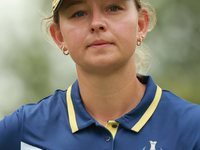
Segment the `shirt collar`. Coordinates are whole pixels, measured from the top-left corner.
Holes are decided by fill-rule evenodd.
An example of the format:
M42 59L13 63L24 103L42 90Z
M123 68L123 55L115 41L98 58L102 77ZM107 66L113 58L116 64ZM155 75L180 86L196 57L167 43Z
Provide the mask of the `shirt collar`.
M137 107L133 109L133 110L122 117L116 120L118 122L123 126L128 129L137 132L139 132L148 121L153 114L157 107L161 97L162 93L162 91L160 87L155 84L150 76L143 76L144 82L146 81L146 90L144 95L141 101ZM78 80L76 81L75 81L73 85L69 87L66 94L68 111L69 120L72 131L72 133L74 133L80 130L89 126L94 123L98 124L87 112L83 106L81 98L78 84Z
M66 96L68 111L69 122L71 127L72 133L74 133L80 130L89 126L94 123L97 123L88 113L83 106L83 105L80 93L78 84L78 80L76 80L73 85L69 87L67 91Z

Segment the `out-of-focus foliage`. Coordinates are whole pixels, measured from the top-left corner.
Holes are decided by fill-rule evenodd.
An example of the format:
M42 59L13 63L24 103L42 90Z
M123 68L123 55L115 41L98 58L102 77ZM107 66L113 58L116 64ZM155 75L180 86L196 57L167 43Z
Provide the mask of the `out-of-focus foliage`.
M28 103L35 103L47 96L52 94L57 89L66 89L76 78L75 65L69 56L64 56L60 50L47 42L43 37L40 31L40 22L43 17L40 12L43 12L50 16L51 0L36 1L18 0L2 0L0 8L1 17L0 30L1 35L0 36L0 119L5 115L10 113L22 105ZM152 76L156 83L164 89L168 89L181 97L189 101L200 104L200 87L199 89L200 82L199 78L200 74L200 8L200 1L192 0L169 0L165 1L159 0L148 0L155 8L157 15L157 24L154 30L148 34L144 42L150 47L153 59L153 64L148 74Z
M49 3L44 3L44 1L11 0L8 0L1 1L0 12L1 12L0 19L0 66L0 119L5 115L12 112L22 105L28 103L36 103L41 99L49 95L53 94L56 89L61 89L65 90L71 85L76 78L76 76L74 64L70 58L63 55L59 48L53 46L46 41L43 36L40 30L40 23L43 17L41 12L46 10L45 6L49 5L48 9L50 14L51 1L45 1Z
M190 0L175 0L161 1L153 0L152 3L156 9L158 21L155 29L149 34L148 41L156 64L150 72L154 77L155 81L164 89L168 89L181 97L189 101L200 104L200 78L200 32L200 1Z

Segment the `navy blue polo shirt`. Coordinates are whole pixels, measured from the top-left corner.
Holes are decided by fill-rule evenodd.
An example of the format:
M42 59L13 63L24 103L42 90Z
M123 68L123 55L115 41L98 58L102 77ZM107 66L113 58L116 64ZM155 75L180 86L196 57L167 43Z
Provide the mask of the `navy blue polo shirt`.
M52 95L43 99L36 104L28 104L21 107L12 114L7 116L2 120L0 122L0 150L74 150L160 150L200 150L200 106L186 101L168 91L162 90L155 84L150 76L145 76L142 81L146 86L146 91L141 101L136 108L117 120L108 120L106 127L102 126L87 113L83 106L79 90L78 81L75 81L75 83L65 91L58 90Z

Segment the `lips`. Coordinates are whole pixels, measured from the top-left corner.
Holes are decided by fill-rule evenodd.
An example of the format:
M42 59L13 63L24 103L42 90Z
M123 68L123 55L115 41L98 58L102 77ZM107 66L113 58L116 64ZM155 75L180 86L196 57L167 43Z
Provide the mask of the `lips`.
M91 44L87 46L87 48L91 48L100 49L107 47L113 44L113 43L103 40L95 40L95 41L91 43Z

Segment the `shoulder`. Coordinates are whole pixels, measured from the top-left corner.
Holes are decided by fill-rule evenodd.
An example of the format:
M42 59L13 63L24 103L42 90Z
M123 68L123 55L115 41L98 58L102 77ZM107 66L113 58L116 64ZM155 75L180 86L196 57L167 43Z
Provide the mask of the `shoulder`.
M23 119L23 127L24 129L28 128L32 126L36 126L36 125L39 121L39 124L47 124L53 119L57 118L66 108L66 91L58 90L56 90L54 94L45 98L41 100L36 104L28 104L23 106L23 111L21 115L22 115Z
M66 90L64 91L60 90L56 90L54 94L44 98L37 103L38 104L29 104L22 106L24 110L23 109L23 113L26 113L26 115L30 115L35 112L39 112L38 113L42 111L42 112L47 111L51 109L53 110L51 111L53 111L61 105L65 105L66 103ZM55 109L52 109L53 108Z
M156 126L166 134L166 136L170 136L175 142L177 139L177 143L181 143L184 148L184 145L186 149L195 149L197 146L199 149L200 145L200 106L196 104L194 104L181 98L169 91L163 90L161 98L157 108L155 112L154 121L154 123L157 122Z
M39 113L43 113L49 111L52 109L51 111L53 111L57 108L61 106L66 105L66 90L64 91L60 90L56 90L54 94L44 98L37 103L32 103L24 105L19 108L11 114L7 116L3 117L5 118L0 121L14 121L9 119L11 118L18 118L18 122L20 122L20 118L25 118L30 116L33 117L37 115ZM15 120L17 119L13 119Z
M183 111L192 112L190 113L195 112L193 113L197 112L200 112L200 105L195 104L183 99L171 92L166 90L163 90L162 92L161 103L165 103L169 105L172 109L171 110L179 111L180 112L185 112Z
M180 125L190 126L191 129L193 127L200 130L200 105L194 104L190 102L183 99L169 91L165 90L163 90L161 99L160 104L160 109L165 112L166 115L169 114L171 119L175 122L176 122Z
M66 91L57 90L54 94L45 98L41 100L36 104L30 104L24 105L17 109L16 111L9 115L4 117L5 118L0 121L0 148L11 149L18 147L20 142L23 138L25 132L33 132L38 131L38 127L50 123L52 118L55 119L60 114L62 110L66 108L66 97L65 95ZM9 143L13 143L13 147L9 144Z

